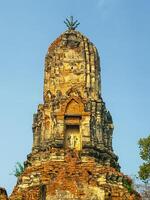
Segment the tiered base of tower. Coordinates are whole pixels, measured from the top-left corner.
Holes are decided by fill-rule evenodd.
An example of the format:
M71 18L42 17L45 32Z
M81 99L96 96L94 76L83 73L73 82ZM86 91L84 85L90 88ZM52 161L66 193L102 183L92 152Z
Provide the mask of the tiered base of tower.
M33 155L31 154L29 159L30 161L30 166L28 165L23 173L18 179L17 184L9 198L9 200L111 200L141 200L140 196L132 188L132 183L130 179L126 176L119 172L115 169L109 166L103 166L94 161L94 159L90 157L80 157L76 151L68 150L64 155L64 151L58 151L58 149L54 149L49 152L40 152ZM51 155L51 157L44 160L43 158L43 154ZM4 199L0 196L2 200L7 200L6 195Z

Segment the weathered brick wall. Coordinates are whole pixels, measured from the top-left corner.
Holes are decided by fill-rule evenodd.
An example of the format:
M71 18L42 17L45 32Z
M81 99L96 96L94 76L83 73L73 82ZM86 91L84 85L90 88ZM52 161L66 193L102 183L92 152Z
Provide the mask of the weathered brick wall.
M82 162L76 154L68 153L65 157L65 161L55 161L39 162L39 164L33 166L27 167L22 175L18 180L18 182L14 190L9 199L10 200L40 200L54 200L58 199L63 200L76 200L74 199L83 200L89 200L93 199L98 200L132 200L136 199L134 192L135 191L129 192L123 184L124 180L128 181L130 186L130 179L125 176L112 167L99 165L91 158L87 158L87 162ZM140 200L140 196L137 196L137 200ZM45 198L42 197L45 196Z

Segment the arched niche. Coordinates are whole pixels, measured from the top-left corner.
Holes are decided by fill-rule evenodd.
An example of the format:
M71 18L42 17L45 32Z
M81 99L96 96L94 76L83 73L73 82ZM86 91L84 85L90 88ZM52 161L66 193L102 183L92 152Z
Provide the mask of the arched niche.
M81 150L82 146L82 138L80 124L81 126L80 120L81 122L82 114L82 110L83 110L81 102L80 102L76 99L72 98L68 103L66 106L65 113L65 123L64 140L65 148L75 149L77 150Z
M61 140L63 140L64 147L67 149L69 148L71 149L75 149L79 151L82 150L82 141L85 140L85 137L83 139L83 134L86 135L83 132L83 128L85 130L86 128L86 133L89 133L89 130L87 130L88 125L87 123L85 128L85 122L88 123L89 123L89 119L90 113L84 111L84 104L81 97L74 96L70 96L60 107L60 111L56 113L55 112L56 119L58 122L58 130L61 136Z
M81 112L79 103L76 101L74 100L76 99L72 99L67 105L65 113L65 115L81 115Z
M60 112L57 114L64 115L71 114L71 112L75 114L79 114L82 115L84 112L84 105L81 98L76 96L72 96L68 98L61 106ZM76 107L76 112L75 110ZM78 113L77 112L78 110Z

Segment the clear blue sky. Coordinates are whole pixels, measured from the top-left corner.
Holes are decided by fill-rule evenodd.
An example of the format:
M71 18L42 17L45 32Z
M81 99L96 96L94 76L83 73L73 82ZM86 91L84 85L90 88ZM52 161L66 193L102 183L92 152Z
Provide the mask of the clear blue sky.
M119 161L123 172L130 175L137 173L138 167L141 162L139 155L137 142L139 138L147 136L150 132L150 94L149 90L150 84L150 0L42 0L22 0L4 1L0 0L0 5L0 104L0 186L6 187L9 194L16 182L15 177L9 175L12 171L16 162L26 160L26 155L31 152L32 140L32 115L36 111L38 103L42 103L43 81L44 59L48 47L52 41L66 30L63 20L68 16L72 15L79 19L81 24L78 29L88 37L97 47L101 57L102 79L102 95L107 107L111 112L114 122L115 127L113 141L114 150L119 157Z

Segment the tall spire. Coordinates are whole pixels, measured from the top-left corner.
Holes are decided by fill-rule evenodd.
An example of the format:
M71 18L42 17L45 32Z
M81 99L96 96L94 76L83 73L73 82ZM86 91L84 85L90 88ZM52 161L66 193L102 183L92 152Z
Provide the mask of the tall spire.
M80 24L77 19L76 21L75 19L75 22L73 16L70 16L69 19L67 17L66 20L64 22L70 31L71 30L75 30L78 26Z

